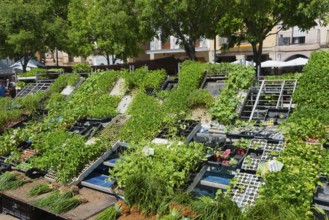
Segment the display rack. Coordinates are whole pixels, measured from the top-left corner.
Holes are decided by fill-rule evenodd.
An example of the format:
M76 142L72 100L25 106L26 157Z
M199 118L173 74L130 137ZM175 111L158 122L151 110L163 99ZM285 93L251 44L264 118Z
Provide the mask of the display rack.
M265 120L266 114L267 116L268 109L280 109L289 110L293 107L292 100L292 96L295 91L297 84L297 80L261 80L259 86L253 88L250 92L241 114L240 119L251 121L252 120Z

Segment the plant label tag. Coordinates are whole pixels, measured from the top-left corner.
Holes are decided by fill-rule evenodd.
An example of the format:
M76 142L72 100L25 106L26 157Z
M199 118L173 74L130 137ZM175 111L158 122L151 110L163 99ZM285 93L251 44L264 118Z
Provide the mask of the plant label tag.
M74 88L73 86L66 86L61 93L62 95L66 95L67 96L71 94L73 92Z
M145 156L149 156L154 155L154 149L152 148L147 147L149 146L145 146L142 151Z

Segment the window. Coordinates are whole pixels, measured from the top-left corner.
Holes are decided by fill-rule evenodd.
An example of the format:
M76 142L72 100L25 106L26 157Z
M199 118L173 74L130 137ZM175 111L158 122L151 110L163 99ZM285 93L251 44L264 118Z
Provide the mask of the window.
M292 39L293 44L301 44L305 43L305 36L302 36L298 37L293 37L293 41Z
M280 46L285 45L289 45L290 43L290 37L282 37L282 36L278 38L278 45Z

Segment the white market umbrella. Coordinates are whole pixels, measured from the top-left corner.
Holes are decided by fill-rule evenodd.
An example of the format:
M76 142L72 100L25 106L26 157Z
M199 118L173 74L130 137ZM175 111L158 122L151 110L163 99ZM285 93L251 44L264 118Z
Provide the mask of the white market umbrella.
M307 58L302 58L301 57L288 61L284 62L284 65L283 63L282 67L297 66L303 66L307 64L308 60Z
M17 62L12 65L9 67L16 69L23 70L23 67L20 62ZM39 67L33 64L28 63L27 67L26 68L26 69L28 72L31 68L35 68Z
M40 66L44 66L44 65L33 59L30 59L27 65L27 66L26 70L28 71L32 68L36 68ZM17 62L11 65L10 67L14 69L24 70L23 69L23 67L20 61L17 61Z
M248 66L255 66L255 63L251 61L245 61L245 65ZM238 60L235 61L230 63L233 64L239 64L243 65L244 63L242 61Z
M275 67L281 67L283 66L285 62L272 60L267 60L269 61L262 62L261 65L262 68Z

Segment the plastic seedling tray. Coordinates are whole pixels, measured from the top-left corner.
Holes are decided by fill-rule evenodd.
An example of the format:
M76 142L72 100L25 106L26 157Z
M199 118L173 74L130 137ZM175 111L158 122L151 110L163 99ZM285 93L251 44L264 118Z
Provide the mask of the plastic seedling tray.
M267 111L265 118L265 121L268 121L272 119L274 123L274 125L277 125L278 123L283 121L286 120L289 115L290 111L289 109L281 109L269 108Z
M247 154L247 150L242 150L234 146L230 145L224 145L223 147L216 151L216 154L211 155L208 159L208 163L213 164L217 164L229 169L232 168L232 169L236 169L241 166L241 164L243 160Z
M250 162L243 162L242 167L243 170L255 171L256 172L260 162L262 161L259 159L254 159L252 157Z
M174 138L175 136L180 137L185 137L186 139L185 144L189 143L193 138L197 131L201 128L201 124L196 121L192 120L178 120L176 124L174 125L176 128L176 133L174 134L170 134L168 128L163 128L161 132L155 137L158 138L163 139L167 139Z
M178 78L174 78L176 79L167 79L164 83L161 89L161 90L165 90L169 91L173 89L178 83Z
M267 144L267 140L263 139L254 139L250 142L249 149L258 150L264 150Z
M95 118L87 118L86 120L88 121L102 123L107 123L111 121L113 117L108 117L99 119Z
M203 89L207 89L211 95L216 96L218 96L221 90L222 90L226 87L225 78L226 80L225 75L219 74L221 75L206 75L206 76L203 81L200 88Z
M97 132L103 128L102 124L99 122L92 121L86 120L80 120L80 121L76 123L73 127L69 129L69 132L87 136L89 138L93 137Z
M132 102L133 98L132 96L127 96L129 95L123 97L118 105L117 110L119 113L124 114L128 108L129 104Z
M146 89L145 92L147 95L156 97L156 95L157 91L153 89Z

